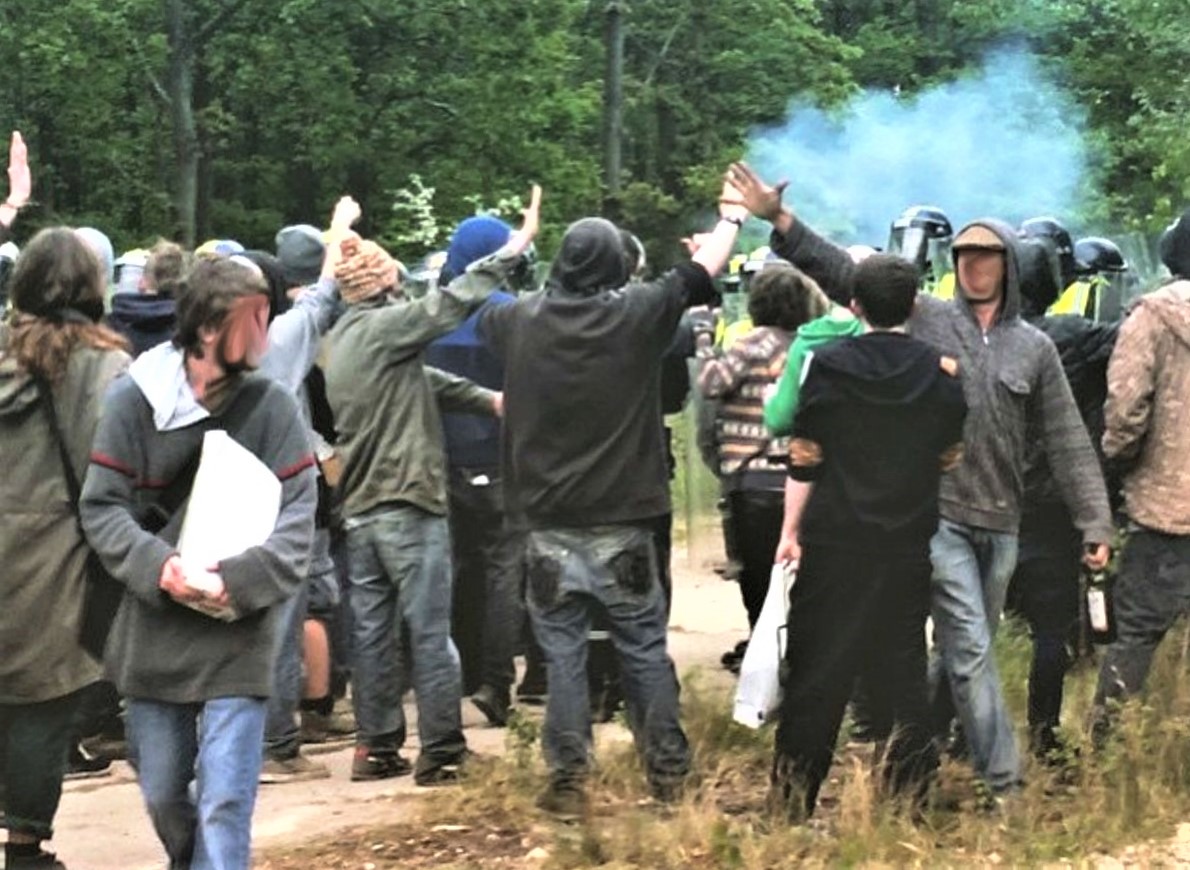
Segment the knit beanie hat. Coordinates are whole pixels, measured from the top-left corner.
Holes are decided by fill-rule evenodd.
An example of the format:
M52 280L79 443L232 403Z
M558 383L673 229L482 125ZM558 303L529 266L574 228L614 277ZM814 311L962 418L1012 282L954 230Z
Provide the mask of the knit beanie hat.
M399 284L400 263L373 241L350 237L341 242L342 259L336 267L335 276L338 283L340 296L347 305L355 305L378 297L387 290Z
M312 225L300 224L285 227L278 232L275 238L277 256L290 287L304 287L314 284L319 278L325 254L325 247L321 231Z
M487 215L478 215L462 221L457 227L452 235L445 265L439 280L440 285L444 285L460 275L473 263L496 252L507 242L513 231L507 223L495 217Z

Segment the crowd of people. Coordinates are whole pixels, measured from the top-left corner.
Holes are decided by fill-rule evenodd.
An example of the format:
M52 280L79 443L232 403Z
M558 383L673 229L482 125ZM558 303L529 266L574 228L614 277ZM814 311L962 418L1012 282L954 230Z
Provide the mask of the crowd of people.
M770 790L772 805L795 822L813 813L849 703L857 734L885 742L881 766L888 791L923 801L943 750L968 758L992 808L1022 787L1022 763L991 645L1004 609L1021 612L1033 633L1028 749L1045 762L1062 764L1062 683L1078 629L1080 569L1104 571L1121 529L1126 533L1116 589L1117 638L1103 660L1093 726L1098 742L1109 739L1117 702L1142 689L1155 645L1190 604L1190 410L1190 210L1167 230L1160 249L1174 279L1137 300L1125 318L1102 318L1104 291L1075 281L1070 234L1049 218L1020 227L985 218L944 235L933 209L902 216L888 252L836 246L799 219L775 186L740 162L727 168L715 227L688 240L689 260L651 279L640 241L602 217L571 223L539 289L526 262L541 219L536 186L518 229L490 215L458 223L439 275L420 296L405 293L408 272L387 250L355 233L360 206L343 196L325 226L285 226L268 253L217 240L190 252L169 240L116 258L109 239L95 228L44 228L0 262L8 312L0 338L0 450L10 471L0 486L0 552L7 567L0 618L0 798L7 867L63 867L41 844L50 839L65 776L105 770L95 738L123 743L171 868L248 868L257 786L330 776L301 745L338 738L354 740L353 781L410 775L422 787L455 782L472 759L461 722L464 698L499 728L515 703L545 702L542 743L549 776L537 805L560 820L585 816L595 720L623 706L655 801L680 800L693 765L668 644L672 453L664 420L696 389L707 411L703 443L723 494L724 533L750 626L756 624L775 563L796 567ZM207 434L223 432L270 471L280 486L278 521L264 542L197 572L178 545ZM728 335L715 311L741 226L751 218L772 224L769 255L747 275L745 322ZM0 237L5 242L33 190L24 142L13 134ZM403 698L413 690L420 752L408 760ZM723 658L737 666L746 643Z

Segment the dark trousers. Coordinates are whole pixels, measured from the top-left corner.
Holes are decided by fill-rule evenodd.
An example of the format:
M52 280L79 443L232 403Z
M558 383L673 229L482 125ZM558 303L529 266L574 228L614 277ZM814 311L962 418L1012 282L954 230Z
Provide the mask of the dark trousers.
M1057 746L1054 731L1060 723L1064 680L1071 663L1071 650L1077 639L1079 615L1079 555L1077 549L1069 553L1040 556L1020 561L1010 582L1006 609L1022 616L1029 625L1033 645L1028 694L1028 720L1031 745L1034 751L1043 753Z
M60 800L68 753L73 736L75 712L79 701L79 692L41 703L0 705L0 805L5 827L12 831L24 833L43 839L51 839L53 822Z
M895 724L885 756L884 781L890 791L922 790L938 762L928 728L928 696L924 627L929 605L931 562L924 544L919 553L903 554L808 545L803 549L797 578L790 595L786 660L788 669L777 732L773 777L795 814L812 814L821 784L828 773L844 711L856 678L863 675L876 708L890 710Z
M731 492L728 496L734 539L741 565L739 584L750 627L754 626L759 616L768 588L775 554L780 541L784 504L784 491L756 490L743 489Z
M1107 701L1122 701L1143 690L1156 648L1177 619L1190 612L1190 536L1169 535L1149 529L1137 529L1130 533L1123 550L1114 596L1117 639L1108 649L1102 664L1095 699L1097 714L1096 728L1101 737L1107 724Z
M525 617L520 595L524 545L523 535L505 528L502 485L494 473L487 474L487 484L474 485L476 474L452 471L450 494L450 519L454 573L454 598L452 610L452 635L460 656L465 694L472 694L482 685L487 685L500 694L507 695L515 678L514 655Z

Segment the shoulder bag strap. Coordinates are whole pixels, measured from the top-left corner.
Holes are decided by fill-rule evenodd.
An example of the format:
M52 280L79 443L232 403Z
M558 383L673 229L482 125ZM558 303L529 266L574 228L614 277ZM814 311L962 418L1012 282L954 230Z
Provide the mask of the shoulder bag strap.
M73 513L78 517L78 508L81 492L80 484L72 465L61 430L51 387L41 375L34 378L51 431L56 444L71 500Z

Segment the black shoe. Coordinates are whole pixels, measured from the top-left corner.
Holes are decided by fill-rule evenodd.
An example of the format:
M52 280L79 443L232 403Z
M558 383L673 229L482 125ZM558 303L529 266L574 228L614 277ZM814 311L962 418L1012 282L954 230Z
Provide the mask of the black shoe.
M352 766L351 781L369 781L396 777L410 773L413 765L397 751L375 750L361 744L356 746Z
M16 870L20 868L39 868L39 870L66 870L66 865L56 859L56 855L39 849L31 855L17 853L13 851L10 843L5 850L5 862L4 867L8 870Z
M101 777L110 775L112 762L110 758L92 753L81 744L74 744L69 753L67 770L65 774L65 779L72 780Z
M450 784L457 782L464 773L467 767L478 756L470 750L464 750L455 760L444 763L440 763L429 760L424 754L418 758L414 771L414 781L416 785L425 787Z
M720 660L723 667L728 670L738 674L740 665L742 662L748 646L748 640L742 640L734 648L726 652L721 656Z
M492 727L503 727L507 725L510 709L507 693L500 693L487 684L480 686L476 692L471 695L471 701L484 715Z

